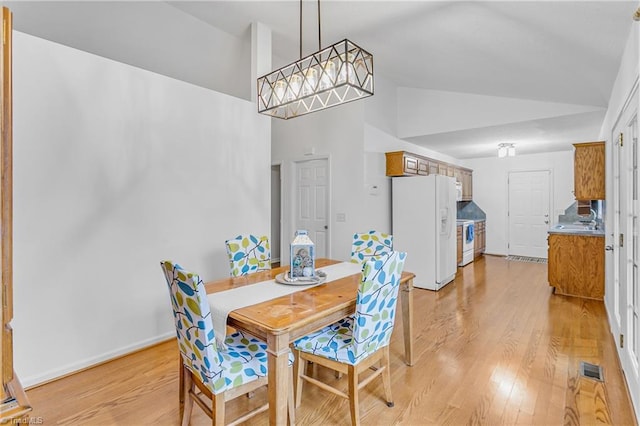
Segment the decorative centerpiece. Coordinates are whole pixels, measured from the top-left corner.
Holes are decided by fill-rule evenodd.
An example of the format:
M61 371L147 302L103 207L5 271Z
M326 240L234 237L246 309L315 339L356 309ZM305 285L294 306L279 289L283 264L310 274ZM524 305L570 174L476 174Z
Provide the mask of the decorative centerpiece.
M315 247L306 230L297 230L295 237L290 246L290 278L309 277L315 277Z

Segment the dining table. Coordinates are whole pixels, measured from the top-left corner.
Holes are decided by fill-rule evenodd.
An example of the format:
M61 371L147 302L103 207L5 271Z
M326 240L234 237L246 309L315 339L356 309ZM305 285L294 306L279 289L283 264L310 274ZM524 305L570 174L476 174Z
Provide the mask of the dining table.
M333 323L354 313L358 287L361 280L361 272L333 279L329 273L324 283L311 286L298 286L295 292L258 303L240 307L228 312L227 319L228 326L248 333L265 341L267 345L269 420L270 425L284 425L287 421L287 409L288 395L291 377L288 366L290 349L290 344L299 338ZM404 271L400 280L399 303L402 314L403 333L406 365L413 366L413 281L415 274ZM289 270L288 265L243 276L223 278L205 283L205 288L213 310L216 298L215 293L224 292L273 280L279 275ZM340 260L324 259L316 259L315 267L319 269L342 263Z

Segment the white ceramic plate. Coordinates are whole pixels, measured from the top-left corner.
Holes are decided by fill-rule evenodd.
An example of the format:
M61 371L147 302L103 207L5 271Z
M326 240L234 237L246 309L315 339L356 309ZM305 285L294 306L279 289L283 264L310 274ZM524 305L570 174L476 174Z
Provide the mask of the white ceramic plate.
M291 279L288 271L276 275L275 282L283 284L292 285L305 286L318 284L323 283L326 279L326 274L322 271L316 269L316 276L314 277L295 278Z

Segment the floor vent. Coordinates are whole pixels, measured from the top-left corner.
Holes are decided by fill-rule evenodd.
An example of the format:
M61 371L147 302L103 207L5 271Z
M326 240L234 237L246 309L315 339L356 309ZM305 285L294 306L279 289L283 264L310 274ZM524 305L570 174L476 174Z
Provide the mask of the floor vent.
M588 363L584 361L580 363L580 372L581 376L599 381L603 381L603 376L602 367L598 365Z

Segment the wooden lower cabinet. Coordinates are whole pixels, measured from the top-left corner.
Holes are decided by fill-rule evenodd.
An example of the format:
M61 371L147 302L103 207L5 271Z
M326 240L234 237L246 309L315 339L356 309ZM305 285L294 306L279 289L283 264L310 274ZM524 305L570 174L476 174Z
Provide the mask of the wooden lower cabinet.
M475 258L481 255L485 252L486 244L486 221L474 221L474 258Z
M462 262L463 242L462 237L463 229L462 225L457 225L456 230L457 228L457 258L456 263L457 265L461 263Z
M549 234L548 240L549 244L548 253L548 277L549 285L556 288L554 293L602 300L604 295L604 236L560 234Z

